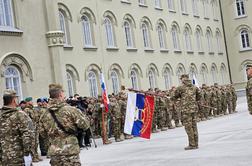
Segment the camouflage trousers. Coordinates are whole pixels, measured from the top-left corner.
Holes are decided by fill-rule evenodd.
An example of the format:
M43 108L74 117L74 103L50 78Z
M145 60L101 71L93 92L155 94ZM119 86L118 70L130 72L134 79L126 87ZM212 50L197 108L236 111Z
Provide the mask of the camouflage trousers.
M51 158L50 162L51 166L81 166L80 158L79 157L79 153L78 155L62 156L51 156Z
M181 116L181 112L178 108L177 106L176 110L173 111L172 119L173 118L175 122L176 127L177 126L178 126L180 122L180 119L182 122Z
M152 127L152 131L156 131L156 129L158 118L158 110L155 109L153 114Z
M39 137L39 133L37 129L37 127L34 131L32 138L33 140L31 143L31 148L32 158L34 159L38 159L39 157L38 151Z
M158 120L158 128L161 129L165 127L166 117L166 108L164 107L165 108L161 108L159 109Z
M121 133L121 119L119 118L117 118L113 120L113 133L116 140L119 139L120 139Z
M233 112L233 104L229 99L227 103L229 115L230 114Z
M172 120L172 110L168 110L167 108L165 115L165 127L171 128L172 127L173 127L171 122Z
M233 107L233 112L237 111L236 110L237 102L237 100L233 99L232 103Z
M182 116L183 124L185 128L186 133L187 133L189 144L189 146L198 146L198 138L197 121L197 113L183 113Z

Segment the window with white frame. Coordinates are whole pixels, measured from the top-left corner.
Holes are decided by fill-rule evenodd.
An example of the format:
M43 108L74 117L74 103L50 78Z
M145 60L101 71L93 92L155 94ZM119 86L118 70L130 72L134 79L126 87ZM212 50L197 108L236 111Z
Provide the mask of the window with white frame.
M169 68L167 68L164 70L163 77L164 75L165 86L166 90L170 89L172 86L172 81L171 72Z
M134 47L133 38L132 30L131 25L128 21L125 21L124 24L124 28L126 40L126 44L128 48L133 48Z
M115 47L115 41L114 37L113 26L111 21L110 18L106 17L105 17L104 21L106 36L107 42L107 46L110 47Z
M204 14L204 18L209 18L208 4L208 0L203 0L203 6Z
M207 84L207 80L208 82L207 77L207 69L204 67L202 67L201 70L202 84Z
M157 8L161 8L161 0L154 0L155 2L155 7Z
M158 35L159 41L159 45L161 49L165 49L166 47L166 43L164 30L163 26L159 24L157 28Z
M14 18L13 11L12 0L0 0L0 26L10 27L14 27Z
M180 0L181 9L182 13L187 13L187 7L186 0Z
M146 5L146 4L145 0L139 0L139 4L142 5Z
M5 81L5 86L6 84L5 88L8 89L10 89L15 90L20 101L22 98L22 93L21 76L19 71L16 67L12 66L8 66L10 67L7 67L4 73Z
M241 41L241 48L243 49L250 48L250 41L248 32L245 28L243 31L242 29L240 33Z
M225 66L222 65L220 70L221 76L222 85L223 84L227 83L226 82L226 78L227 74Z
M195 16L199 16L198 5L198 0L192 0L192 4L193 14Z
M88 75L89 86L90 96L92 97L96 97L97 99L98 95L98 89L97 82L97 78L96 74L92 71L90 71Z
M181 67L179 67L177 71L177 74L179 83L181 83L180 76L181 78L181 75L185 73L183 68Z
M84 41L84 46L87 47L91 47L93 46L92 33L91 25L89 17L88 18L85 14L83 17L82 15L82 23L83 33L84 37L83 35Z
M64 39L64 44L66 45L70 44L69 35L68 25L65 12L61 10L59 10L59 15L60 25L60 29L64 34L63 41Z
M146 48L151 48L150 38L149 33L149 29L147 25L145 24L147 23L142 23L142 31L144 46Z
M113 92L114 94L118 94L119 92L120 83L118 74L117 73L114 69L111 73L111 77L112 83Z
M186 28L184 32L184 37L187 51L192 51L192 45L191 40L191 36L188 28Z
M180 46L179 41L177 28L174 26L172 28L172 34L173 46L175 50L180 50Z
M155 89L156 87L156 82L155 71L154 73L153 69L150 69L148 73L149 84L151 89Z
M245 6L244 8L245 4L244 6L244 0L236 0L236 6L237 14L238 16L242 16L245 15Z
M209 52L213 52L212 43L212 36L210 31L208 30L207 30L206 35L208 50Z
M175 0L168 0L168 9L171 10L175 10L174 1Z
M216 19L217 19L217 2L214 0L212 2L212 8L213 18Z
M218 83L217 75L217 71L216 67L213 66L211 69L211 71L213 83Z
M138 76L136 71L135 70L131 70L131 74L130 72L131 75L130 75L132 86L132 87L134 90L138 90L139 89L138 82Z
M68 72L66 73L67 75L67 80L68 90L68 94L69 96L73 96L74 94L74 86L73 81L74 83L73 79L72 74Z
M216 40L218 51L218 53L221 53L222 51L222 41L220 32L217 31L216 34Z
M195 34L196 40L196 42L197 48L199 52L202 51L203 51L202 43L202 39L200 30L198 29L197 29Z

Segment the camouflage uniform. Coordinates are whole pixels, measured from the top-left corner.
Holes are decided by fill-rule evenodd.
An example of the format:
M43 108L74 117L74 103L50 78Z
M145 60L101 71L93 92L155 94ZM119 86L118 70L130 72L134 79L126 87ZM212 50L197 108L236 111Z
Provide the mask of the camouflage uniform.
M248 106L248 110L251 115L252 113L252 77L248 80L246 88L246 94Z
M197 103L200 99L200 93L198 88L193 85L192 86L191 80L187 79L190 77L187 75L183 75L181 76L183 84L177 88L173 97L172 98L173 100L179 98L181 98L181 102L182 120L183 124L187 133L189 142L189 146L185 148L185 150L194 149L198 148L198 140L197 121L197 115L198 105Z
M218 98L217 94L218 96L217 92L214 87L211 87L211 96L210 94L211 100L211 107L215 108L217 108L213 110L213 115L216 116L217 116L217 112L218 102Z
M222 110L225 116L227 113L227 95L226 90L224 86L222 86L221 91L222 91L222 95L221 99L222 103L221 101L222 105Z
M167 108L166 101L164 97L158 97L160 96L156 97L156 101L158 112L159 110L158 115L158 128L162 130L163 131L167 130L165 129L166 117Z
M229 114L233 113L233 105L232 98L232 94L231 90L229 86L227 86L227 88L225 89L227 89L226 93L228 110Z
M48 153L51 157L50 165L55 166L59 165L64 166L76 166L81 165L79 158L80 149L79 148L78 141L76 135L67 133L60 129L49 111L47 111L40 117L40 126L39 131L42 136L49 136L50 146L48 150ZM81 111L75 108L70 106L64 102L56 99L50 99L48 110L54 112L58 120L65 129L67 131L73 133L77 133L78 129L86 130L90 127L90 123L87 119L81 112Z
M167 98L166 101L166 118L165 127L169 127L167 128L172 129L175 127L173 126L171 120L172 122L172 114L174 110L173 109L173 103L170 98Z
M155 104L153 116L152 125L152 132L155 133L157 132L158 118L159 113L158 104L156 98L155 99Z
M33 130L33 125L31 120L24 112L17 109L4 106L1 110L0 117L0 165L7 166L23 166L24 164L24 156L28 156L31 152L31 146Z
M115 139L116 142L120 142L122 140L120 139L121 133L121 110L120 106L118 102L114 97L110 102L110 107L112 119L113 128L113 132Z
M232 98L233 112L238 112L236 111L237 101L237 95L235 91L235 88L231 85Z

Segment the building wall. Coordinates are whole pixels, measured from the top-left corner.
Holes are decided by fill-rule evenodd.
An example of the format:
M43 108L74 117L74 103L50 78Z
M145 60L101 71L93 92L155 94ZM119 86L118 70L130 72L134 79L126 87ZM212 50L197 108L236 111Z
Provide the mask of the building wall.
M178 86L179 82L177 69L182 68L184 73L190 73L190 70L194 70L199 84L203 83L201 69L202 65L206 67L207 84L212 84L216 81L221 84L229 83L229 77L227 60L218 0L213 3L216 5L216 17L213 16L212 7L212 2L208 2L209 17L204 17L203 1L197 0L199 13L198 16L194 16L191 1L185 1L187 4L187 12L182 13L180 1L174 0L174 10L169 10L167 1L161 1L161 8L155 8L154 1L147 0L145 5L139 5L138 0L131 0L127 2L111 0L75 0L75 2L68 0L63 0L53 1L48 0L36 2L36 4L31 0L19 1L15 4L20 16L17 21L21 23L17 28L23 31L22 36L8 36L11 34L1 34L0 39L0 55L3 61L4 56L10 52L16 52L24 58L30 66L33 78L28 81L22 83L24 96L30 95L35 96L47 95L48 83L55 82L63 83L66 90L68 89L66 77L66 70L72 75L74 87L74 92L78 92L82 95L90 95L88 75L91 70L96 73L97 79L100 72L104 73L108 91L112 93L112 81L110 76L112 68L118 72L121 86L131 87L130 70L134 69L138 70L139 84L139 89L149 89L149 84L148 73L150 69L155 73L156 83L156 88L165 89L165 83L163 75L164 68L167 67L172 71L172 85ZM88 48L84 46L82 23L82 17L85 13L90 16L92 33L92 38L94 42L93 46ZM104 16L112 17L113 23L113 27L116 44L114 48L108 48L104 24ZM60 30L59 10L65 12L66 16L66 21L69 27L68 34L71 42L67 45L63 45L61 33L54 33ZM132 19L132 29L135 45L132 49L127 48L126 43L124 29L124 19ZM151 40L151 48L144 48L141 22L147 22L149 25L149 32ZM157 28L158 23L163 23L165 31L166 45L166 49L160 49ZM180 49L174 49L171 32L173 26L177 26ZM196 44L195 33L198 26L201 30L203 50L198 50ZM184 36L185 27L189 29L189 33L191 37L192 49L187 51ZM212 51L208 50L206 34L208 28L212 34ZM213 80L211 72L212 65L217 69L217 81ZM219 31L221 35L220 41L221 49L217 47L216 35L216 31ZM5 80L2 75L1 86L3 90L5 86ZM1 68L2 73L7 66ZM222 69L224 74L220 74ZM44 35L47 33L51 35Z
M252 22L250 21L252 13L251 12L248 7L252 5L252 1L243 1L245 14L240 16L238 16L237 9L237 5L235 0L229 0L227 1L221 1L222 5L223 17L226 35L227 41L228 54L229 54L231 72L232 76L232 80L235 85L237 89L244 89L245 86L247 81L245 69L247 64L252 64L251 45L251 32ZM247 30L248 32L249 39L250 45L248 48L242 48L241 41L241 34L240 34L242 30Z

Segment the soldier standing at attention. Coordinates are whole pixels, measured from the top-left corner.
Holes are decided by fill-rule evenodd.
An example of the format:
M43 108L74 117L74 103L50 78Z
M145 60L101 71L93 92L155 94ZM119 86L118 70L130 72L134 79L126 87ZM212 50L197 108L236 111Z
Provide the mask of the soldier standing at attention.
M76 137L78 129L81 130L86 130L90 127L90 123L85 116L81 111L74 107L68 105L65 101L65 97L64 92L61 85L57 84L49 84L49 90L50 100L48 106L48 110L41 116L39 126L40 126L39 130L41 135L49 137L50 146L48 150L48 154L51 158L50 164L53 166L80 166L81 164L79 156L80 150L78 143L77 137Z
M186 74L182 74L180 80L181 78L182 85L178 87L175 91L174 96L172 96L172 99L175 100L178 98L182 99L181 100L181 108L183 125L184 125L186 133L187 133L189 142L189 146L188 146L183 149L187 150L198 149L198 140L197 121L198 102L200 99L200 93L198 88L193 85L191 80L189 80L189 76Z
M247 69L246 70L248 78L247 86L246 88L246 92L248 107L249 112L252 116L252 65L247 65Z
M31 120L26 113L17 109L18 104L17 103L17 98L15 90L5 90L4 92L3 99L4 105L1 109L0 116L0 165L7 166L7 165L20 166L24 165L24 157L31 155L31 142L33 141L31 135L33 131L33 125Z

